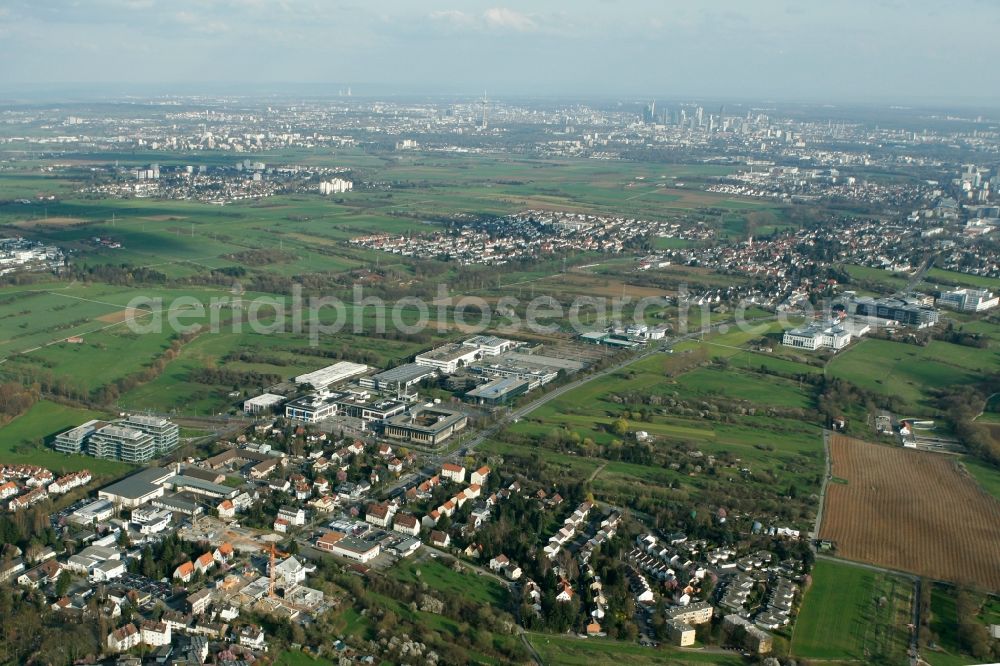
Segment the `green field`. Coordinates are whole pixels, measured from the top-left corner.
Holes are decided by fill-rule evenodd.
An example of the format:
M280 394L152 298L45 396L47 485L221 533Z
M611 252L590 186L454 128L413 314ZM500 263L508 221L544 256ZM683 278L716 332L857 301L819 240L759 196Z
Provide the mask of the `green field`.
M901 289L905 287L907 283L907 278L905 274L897 273L893 273L882 269L856 265L844 265L842 267L852 279L852 282L869 283L885 291L893 291Z
M819 559L812 573L812 584L805 594L793 634L792 654L801 658L893 664L904 664L910 637L906 625L909 620L912 586L909 581L856 566Z
M931 268L927 273L925 277L925 282L932 283L939 283L947 285L957 285L991 290L994 292L1000 291L1000 279L981 276L935 268Z
M591 666L595 664L671 664L682 666L701 664L711 664L733 666L744 663L738 654L712 653L700 653L694 650L673 649L665 647L654 649L642 647L633 643L600 638L581 639L576 637L535 633L528 633L529 641L541 657L544 664L572 666Z
M79 425L92 418L101 418L105 416L99 413L67 406L43 400L32 406L27 412L0 428L0 463L29 463L43 466L58 472L68 472L87 468L96 476L115 476L123 474L132 468L128 464L81 455L70 455L59 453L50 447L50 438L64 430Z
M498 607L503 607L508 595L506 589L492 577L478 575L469 571L458 572L435 558L416 563L410 562L401 563L392 569L393 575L406 582L427 584L428 588L459 594L482 604L488 604Z
M984 490L1000 501L1000 470L984 463L971 458L966 458L961 461L963 465L976 480Z
M812 406L812 399L803 392L797 382L791 380L732 369L704 368L682 375L678 380L679 386L694 395L718 396L738 400L743 400L759 404L786 407L808 408Z
M914 409L929 407L931 390L948 386L975 383L984 371L995 371L1000 368L1000 350L993 348L984 350L933 340L927 347L876 339L864 339L837 355L829 364L828 371L831 376L840 377L870 391L897 396L905 401Z

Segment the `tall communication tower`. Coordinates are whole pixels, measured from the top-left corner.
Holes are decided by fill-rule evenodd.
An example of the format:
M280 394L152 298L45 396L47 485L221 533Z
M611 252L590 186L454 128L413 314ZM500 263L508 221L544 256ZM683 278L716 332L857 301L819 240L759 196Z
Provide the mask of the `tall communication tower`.
M487 110L488 112L488 102L486 92L484 89L482 116L481 129L485 131L488 127Z

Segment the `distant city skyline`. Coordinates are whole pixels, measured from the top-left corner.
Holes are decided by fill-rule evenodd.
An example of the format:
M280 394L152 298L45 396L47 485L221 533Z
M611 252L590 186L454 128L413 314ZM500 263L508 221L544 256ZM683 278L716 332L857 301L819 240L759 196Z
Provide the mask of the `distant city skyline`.
M369 4L312 0L225 0L209 3L186 0L96 0L89 2L49 0L12 0L0 9L0 89L4 96L88 83L114 90L201 88L213 84L229 87L304 84L352 85L355 94L449 94L534 95L688 97L843 103L950 104L1000 106L1000 46L994 38L1000 23L1000 4L976 0L959 11L928 1L868 0L804 4L786 0L691 2L668 0L582 0L533 3L520 0L406 2L394 0Z

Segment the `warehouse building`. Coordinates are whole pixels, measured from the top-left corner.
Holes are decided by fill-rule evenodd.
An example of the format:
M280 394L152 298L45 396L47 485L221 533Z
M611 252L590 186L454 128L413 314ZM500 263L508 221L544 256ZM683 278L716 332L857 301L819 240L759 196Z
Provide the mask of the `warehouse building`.
M336 384L366 373L369 369L367 365L342 361L313 372L294 377L294 383L308 385L319 391Z
M153 468L145 469L102 489L98 493L98 498L110 501L114 505L118 507L134 508L148 503L154 499L164 495L164 488L163 483L175 473L169 468Z
M437 372L435 368L415 363L409 363L362 378L359 382L362 387L383 391L404 392L411 387L426 379L431 379L437 377Z

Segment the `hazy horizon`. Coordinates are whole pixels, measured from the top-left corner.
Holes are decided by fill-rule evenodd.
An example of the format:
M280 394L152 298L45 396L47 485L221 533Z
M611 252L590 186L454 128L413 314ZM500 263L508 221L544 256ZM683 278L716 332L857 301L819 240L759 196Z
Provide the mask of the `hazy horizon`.
M372 6L311 0L228 0L212 3L155 0L37 1L15 0L0 10L0 89L15 94L76 87L169 92L203 87L257 89L286 86L351 86L355 95L480 94L485 89L495 96L641 97L764 100L844 104L929 104L1000 106L1000 48L993 36L1000 22L1000 5L979 0L961 13L930 2L860 1L805 6L785 0L767 0L758 3L588 0L547 2L540 8L523 0L409 3L393 0Z

